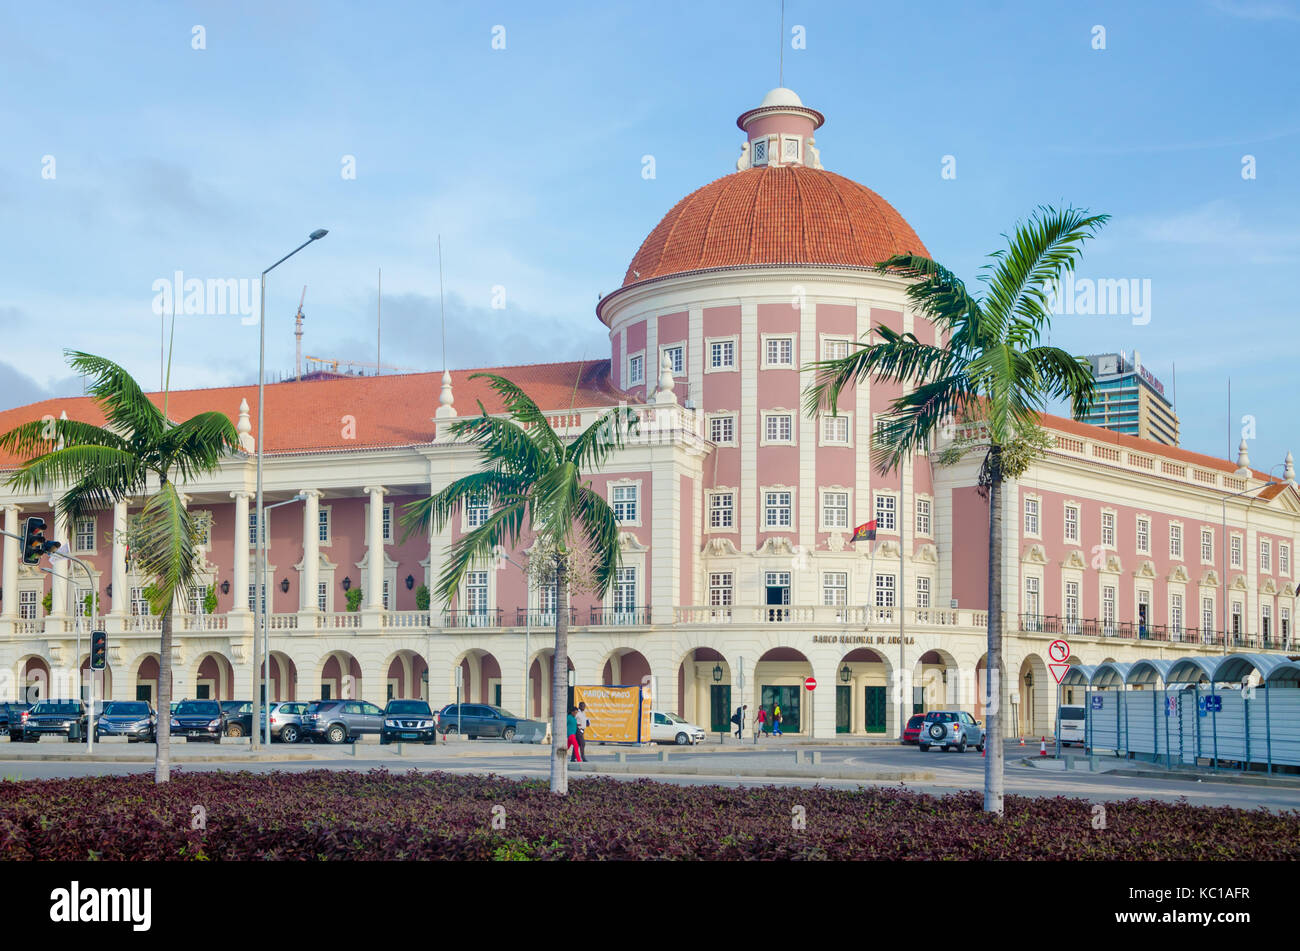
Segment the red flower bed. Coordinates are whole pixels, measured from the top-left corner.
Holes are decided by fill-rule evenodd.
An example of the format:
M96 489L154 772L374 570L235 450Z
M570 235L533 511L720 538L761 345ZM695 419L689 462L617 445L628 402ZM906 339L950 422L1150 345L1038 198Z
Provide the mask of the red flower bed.
M1093 805L1078 799L1007 797L1004 820L984 816L978 792L936 797L897 789L733 788L592 779L572 782L567 799L552 797L545 783L415 772L179 773L161 788L146 775L0 783L0 858L11 860L342 859L848 859L1271 860L1300 858L1300 814L1131 800L1105 804L1105 828L1095 828Z

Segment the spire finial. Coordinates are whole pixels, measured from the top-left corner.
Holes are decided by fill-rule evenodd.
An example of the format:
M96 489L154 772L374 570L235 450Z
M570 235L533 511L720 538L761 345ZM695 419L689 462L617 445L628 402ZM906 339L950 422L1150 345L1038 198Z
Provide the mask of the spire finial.
M675 383L673 375L673 365L671 357L665 351L663 358L657 391L653 399L656 404L675 404L677 400L674 391Z
M452 379L449 371L444 370L442 377L441 388L439 399L439 407L436 412L435 418L452 418L457 416L453 403Z
M1296 486L1294 459L1292 454L1289 450L1285 458L1284 479L1289 485Z
M1237 466L1238 466L1236 474L1240 476L1248 476L1250 473L1250 463L1246 438L1243 437L1240 442L1238 450Z
M252 453L256 451L255 441L251 434L251 423L249 413L249 406L246 399L241 399L236 427L240 449L248 453Z

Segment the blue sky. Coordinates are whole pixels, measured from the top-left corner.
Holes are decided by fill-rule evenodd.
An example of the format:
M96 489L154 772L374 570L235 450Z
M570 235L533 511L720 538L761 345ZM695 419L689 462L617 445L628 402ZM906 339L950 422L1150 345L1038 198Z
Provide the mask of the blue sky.
M644 236L680 196L732 170L742 137L733 120L777 84L778 0L740 2L392 3L14 4L0 8L0 330L0 406L80 390L60 358L64 346L102 353L122 362L149 386L159 381L159 328L153 282L173 276L250 279L320 226L331 234L273 272L268 293L268 368L293 371L292 316L306 284L306 353L374 360L377 269L384 269L384 362L420 369L440 369L437 234L443 235L450 365L458 367L607 356L607 341L593 312L598 293L614 290ZM1058 316L1051 341L1079 353L1133 348L1176 395L1186 447L1225 456L1230 438L1224 391L1232 376L1234 446L1246 415L1254 417L1251 462L1267 470L1295 446L1297 304L1291 287L1300 257L1300 73L1300 0L1184 0L1166 3L937 1L923 4L786 0L785 82L828 118L817 139L825 166L878 190L909 220L935 256L969 280L1006 230L1039 203L1070 203L1114 216L1081 263L1080 277L1151 281L1150 323L1123 316ZM196 386L252 381L257 373L257 327L235 315L178 316L173 384ZM806 49L790 49L790 29L804 27ZM655 156L655 178L642 177L642 156ZM1242 178L1243 156L1254 156L1256 178ZM955 159L956 178L942 178L944 155ZM355 179L342 176L344 156L355 157ZM504 26L505 49L492 49L495 26ZM1094 49L1094 26L1105 27L1105 50ZM202 26L205 49L194 49L194 26Z

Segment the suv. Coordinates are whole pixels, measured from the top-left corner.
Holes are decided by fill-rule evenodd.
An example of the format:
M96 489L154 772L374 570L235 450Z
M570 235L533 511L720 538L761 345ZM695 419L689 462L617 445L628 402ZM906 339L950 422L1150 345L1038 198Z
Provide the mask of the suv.
M462 732L468 739L498 737L508 741L515 740L517 735L521 742L542 742L545 735L546 724L541 721L518 717L500 708L486 704L465 703L458 705L453 703L446 706L438 713L437 729L444 734L456 734Z
M240 737L252 735L252 701L219 701L226 720L225 735L233 737Z
M129 742L156 742L156 716L148 703L141 701L132 702L109 702L104 705L102 713L95 719L95 737L97 741L105 736L125 736Z
M270 728L272 741L277 739L286 743L297 743L302 736L302 715L307 711L309 704L305 702L291 701L271 702L269 710L263 710L259 730L259 735L264 732L267 713L270 715Z
M69 742L76 742L85 737L88 723L87 709L85 703L79 700L47 700L35 704L30 710L23 729L23 739L27 742L37 742L41 736L51 734L65 736Z
M977 750L983 752L985 745L985 733L981 721L976 720L970 713L963 711L936 711L927 713L918 740L920 750L925 753L933 746L965 752L968 745L974 745Z
M435 744L437 736L437 720L428 703L424 700L404 699L394 699L388 701L383 713L383 722L379 736L380 745L386 745L396 740L421 740L427 745Z
M355 700L320 700L310 703L302 716L302 730L304 736L314 741L322 739L335 744L351 741L364 734L379 734L382 728L383 710L373 703Z
M7 734L11 742L21 741L23 737L23 727L32 704L20 702L0 704L0 735Z
M208 739L215 743L219 743L226 726L226 717L219 702L212 700L184 700L174 705L170 721L171 735L185 737L188 742L195 739Z

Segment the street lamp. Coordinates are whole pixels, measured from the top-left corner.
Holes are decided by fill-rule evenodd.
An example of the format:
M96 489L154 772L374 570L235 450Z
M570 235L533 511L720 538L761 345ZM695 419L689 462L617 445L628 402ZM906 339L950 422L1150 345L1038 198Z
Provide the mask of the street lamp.
M712 671L712 675L714 683L721 683L724 675L724 671L720 664L716 664Z
M1229 593L1228 588L1228 578L1230 570L1228 550L1228 537L1226 517L1226 506L1228 500L1266 489L1270 486L1285 484L1277 481L1270 481L1262 485L1253 487L1225 496L1221 501L1222 516L1221 521L1223 561L1223 571L1221 603L1221 613L1223 629L1223 655L1227 653L1228 630L1227 611ZM1273 474L1277 468L1286 466L1285 462L1271 467L1269 474L1270 480L1274 478ZM1245 555L1243 538L1243 568Z
M258 606L262 629L262 646L260 675L255 675L253 689L253 716L258 717L260 709L260 677L264 676L269 683L269 615L266 591L269 586L269 570L264 553L254 591L261 597ZM306 496L301 492L289 499L263 507L259 506L259 514L257 527L259 548L264 546L269 535L269 511L275 508L305 500ZM270 715L265 718L264 742L270 746ZM256 650L253 659L255 671L259 671ZM257 745L256 728L251 743ZM286 577L283 588L287 592L288 582ZM259 450L261 441L259 429Z
M852 677L852 671L848 664L846 663L839 672L840 679L842 683L847 684L849 683Z
M264 413L265 345L265 315L266 275L309 244L326 236L328 231L324 229L318 229L309 234L308 240L275 262L261 273L260 298L259 339L258 410L256 446L256 509L258 517L255 578L264 578L265 558L265 536L261 520L263 513L263 460L265 440ZM254 670L253 684L252 721L257 724L261 712L260 695L260 676L258 671L257 646L258 630L255 624L252 662ZM267 632L264 626L260 633L265 644ZM252 742L255 747L257 742L255 733Z

